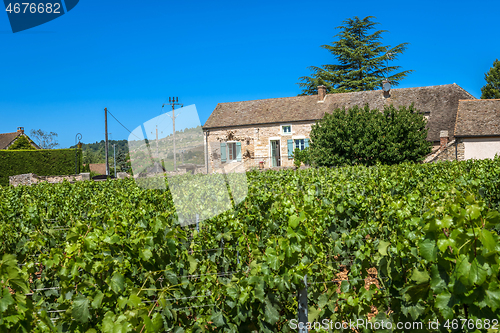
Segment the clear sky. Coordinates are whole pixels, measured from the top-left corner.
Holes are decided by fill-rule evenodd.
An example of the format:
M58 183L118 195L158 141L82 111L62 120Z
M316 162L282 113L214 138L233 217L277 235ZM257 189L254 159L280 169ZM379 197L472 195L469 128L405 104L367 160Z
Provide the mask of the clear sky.
M106 106L130 131L162 113L161 105L171 96L177 96L184 105L196 104L202 125L218 103L257 99L294 96L299 93L298 78L310 74L307 66L331 63L335 61L329 52L319 47L333 41L343 20L354 17L375 16L379 29L388 30L383 36L383 44L393 46L407 41L411 45L395 64L414 71L399 87L413 87L456 83L479 99L485 74L500 55L500 31L498 27L499 1L313 1L171 1L161 0L123 1L82 0L74 9L57 19L24 32L12 33L6 12L0 13L1 65L0 78L0 133L13 132L19 127L57 132L61 149L73 145L77 132L82 134L84 144L104 139L104 110ZM128 139L129 132L108 116L110 139Z

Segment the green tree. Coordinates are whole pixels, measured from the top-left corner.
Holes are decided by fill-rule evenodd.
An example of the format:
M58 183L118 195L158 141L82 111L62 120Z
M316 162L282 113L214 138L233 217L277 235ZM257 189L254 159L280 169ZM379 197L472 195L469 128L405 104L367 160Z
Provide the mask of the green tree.
M340 38L331 45L320 46L332 53L337 60L338 64L328 64L320 67L312 66L308 68L313 72L311 76L305 76L300 78L299 86L303 89L301 95L315 95L318 85L326 85L328 93L337 93L380 89L383 79L388 79L394 87L409 74L411 70L390 74L400 69L400 66L388 66L387 60L395 59L406 50L407 43L403 43L394 47L384 46L381 42L383 29L370 34L370 30L378 23L371 21L374 16L369 16L362 19L357 17L343 21L344 25L336 28L342 31L334 37Z
M482 92L481 99L500 99L500 62L497 58L493 63L493 67L485 74L486 85L480 89Z
M33 150L37 149L33 146L33 142L26 137L27 136L22 135L11 145L9 146L8 150Z
M58 136L57 133L51 132L46 132L40 129L36 130L32 130L30 131L30 135L41 149L52 149L58 146L59 145L56 140L55 138Z
M309 158L314 166L322 166L357 165L357 164L372 165L379 163L386 164L395 164L407 161L420 162L430 151L430 143L426 140L427 132L425 120L414 108L413 104L408 107L401 107L397 109L393 106L386 106L382 112L375 109L371 110L367 104L363 109L356 106L347 110L343 109L337 109L331 113L326 113L324 117L311 127L311 143L309 149Z

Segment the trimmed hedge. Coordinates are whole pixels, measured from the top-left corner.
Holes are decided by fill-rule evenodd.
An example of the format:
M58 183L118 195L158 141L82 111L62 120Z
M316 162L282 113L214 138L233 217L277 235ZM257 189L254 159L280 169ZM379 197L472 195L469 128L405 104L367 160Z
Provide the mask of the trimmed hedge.
M0 150L0 185L4 186L9 185L9 176L31 173L41 176L70 175L75 174L75 149L51 149L49 150ZM78 150L78 172L82 171L82 151Z

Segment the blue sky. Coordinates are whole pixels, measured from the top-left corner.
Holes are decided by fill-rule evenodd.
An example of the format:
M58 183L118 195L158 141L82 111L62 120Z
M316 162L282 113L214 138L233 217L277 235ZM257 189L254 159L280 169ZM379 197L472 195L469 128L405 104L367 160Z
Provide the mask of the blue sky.
M203 124L218 103L267 98L295 96L299 93L298 78L310 74L307 67L335 62L330 53L319 46L333 41L343 20L354 17L375 16L380 29L387 30L382 43L393 46L405 42L411 43L406 52L396 63L406 69L416 70L399 87L411 87L457 83L479 99L485 74L500 55L498 25L499 1L313 1L168 1L162 0L122 1L82 0L73 10L57 19L35 28L12 34L6 12L0 14L1 63L0 98L0 133L13 132L19 126L56 132L61 148L73 146L76 133L80 132L86 144L104 139L104 110L106 106L130 131L162 112L161 105L171 96L178 96L185 105L195 104ZM127 139L129 133L109 116L110 139Z

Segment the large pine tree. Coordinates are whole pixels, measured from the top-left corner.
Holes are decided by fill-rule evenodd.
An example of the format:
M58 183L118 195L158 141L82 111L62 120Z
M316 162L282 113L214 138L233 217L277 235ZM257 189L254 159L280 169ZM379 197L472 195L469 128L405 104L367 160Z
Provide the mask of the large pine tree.
M387 31L381 30L369 34L370 30L378 23L371 21L374 16L368 16L361 20L357 17L343 21L344 25L336 28L342 31L334 37L340 38L331 45L321 45L336 57L338 64L330 64L319 67L313 66L309 67L313 73L310 77L306 76L299 78L299 84L303 90L300 95L311 95L316 94L318 85L326 85L328 93L334 93L373 90L381 88L382 80L388 79L394 87L412 71L410 70L392 73L400 69L400 66L387 66L387 60L394 59L404 52L408 43L403 43L391 48L383 45L380 41L382 38L381 34Z
M481 88L482 93L481 98L484 99L500 99L500 62L497 58L493 63L493 67L485 74L485 79L487 83L484 87Z

